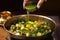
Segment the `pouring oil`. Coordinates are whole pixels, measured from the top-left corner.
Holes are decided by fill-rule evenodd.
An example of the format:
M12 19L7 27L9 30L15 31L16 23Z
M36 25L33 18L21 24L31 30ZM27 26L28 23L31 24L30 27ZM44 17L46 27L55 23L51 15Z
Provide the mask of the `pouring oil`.
M30 12L34 12L36 9L36 5L32 4L34 5L31 4L30 5L26 5L27 15L27 20L29 20L29 16Z

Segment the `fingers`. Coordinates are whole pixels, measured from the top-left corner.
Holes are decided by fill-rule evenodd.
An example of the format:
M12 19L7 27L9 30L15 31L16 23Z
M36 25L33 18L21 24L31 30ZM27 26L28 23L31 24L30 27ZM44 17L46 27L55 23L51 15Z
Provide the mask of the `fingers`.
M46 2L48 0L39 0L37 4L37 8L39 9L44 2L45 1ZM24 10L26 5L28 1L28 0L24 0L23 3L23 8Z
M37 4L37 8L39 9L44 2L46 0L39 0Z
M24 0L23 3L23 7L25 10L25 5L27 4L28 0Z

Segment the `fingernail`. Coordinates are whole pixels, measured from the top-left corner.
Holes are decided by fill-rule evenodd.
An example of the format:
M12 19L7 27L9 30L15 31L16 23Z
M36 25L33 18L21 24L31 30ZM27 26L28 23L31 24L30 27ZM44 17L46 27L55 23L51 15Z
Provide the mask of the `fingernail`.
M39 8L41 7L37 5L38 10Z

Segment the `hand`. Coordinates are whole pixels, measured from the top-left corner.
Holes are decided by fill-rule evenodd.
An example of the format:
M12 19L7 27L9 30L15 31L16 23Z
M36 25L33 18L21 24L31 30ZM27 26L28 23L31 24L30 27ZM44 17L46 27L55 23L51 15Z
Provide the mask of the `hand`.
M43 3L47 1L48 0L39 0L37 4L37 8L39 9ZM29 0L24 0L23 3L23 7L25 10L25 6L28 1Z

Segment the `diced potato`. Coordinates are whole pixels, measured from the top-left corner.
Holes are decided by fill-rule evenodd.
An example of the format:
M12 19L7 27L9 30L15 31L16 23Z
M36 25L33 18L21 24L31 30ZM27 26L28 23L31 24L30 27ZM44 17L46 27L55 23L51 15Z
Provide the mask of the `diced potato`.
M22 24L16 24L16 27L24 27L24 25Z
M23 24L19 24L19 27L24 27L24 25Z
M24 28L24 26L22 26L21 29L22 31Z
M48 32L48 30L45 31Z
M34 21L34 23L37 23L37 21Z
M15 35L20 35L20 33L15 33Z
M29 31L27 34L26 32L26 36L29 37L30 35Z
M34 24L38 24L38 21L35 21Z
M51 29L49 29L49 32L51 32Z
M16 27L19 27L19 24L16 24Z
M33 26L36 27L38 26L34 24Z
M30 30L28 28L24 28L26 30Z
M42 36L42 34L43 33L39 32L38 31L37 36Z
M19 31L20 30L16 30L17 34Z
M23 23L21 26L22 27L24 27Z
M46 25L44 25L44 28L49 27Z
M40 25L38 21L35 21L34 24L36 27Z
M27 24L26 27L29 28L31 27L31 24Z
M41 22L40 23L40 24L44 24L46 22L43 21Z
M14 32L12 31L14 30L10 29L11 32Z
M34 28L32 27L30 27L30 30L34 30Z
M20 22L23 23L24 23L24 21Z
M28 21L28 23L33 24L33 22L32 21Z
M11 25L10 29L13 30L15 29L15 25Z

